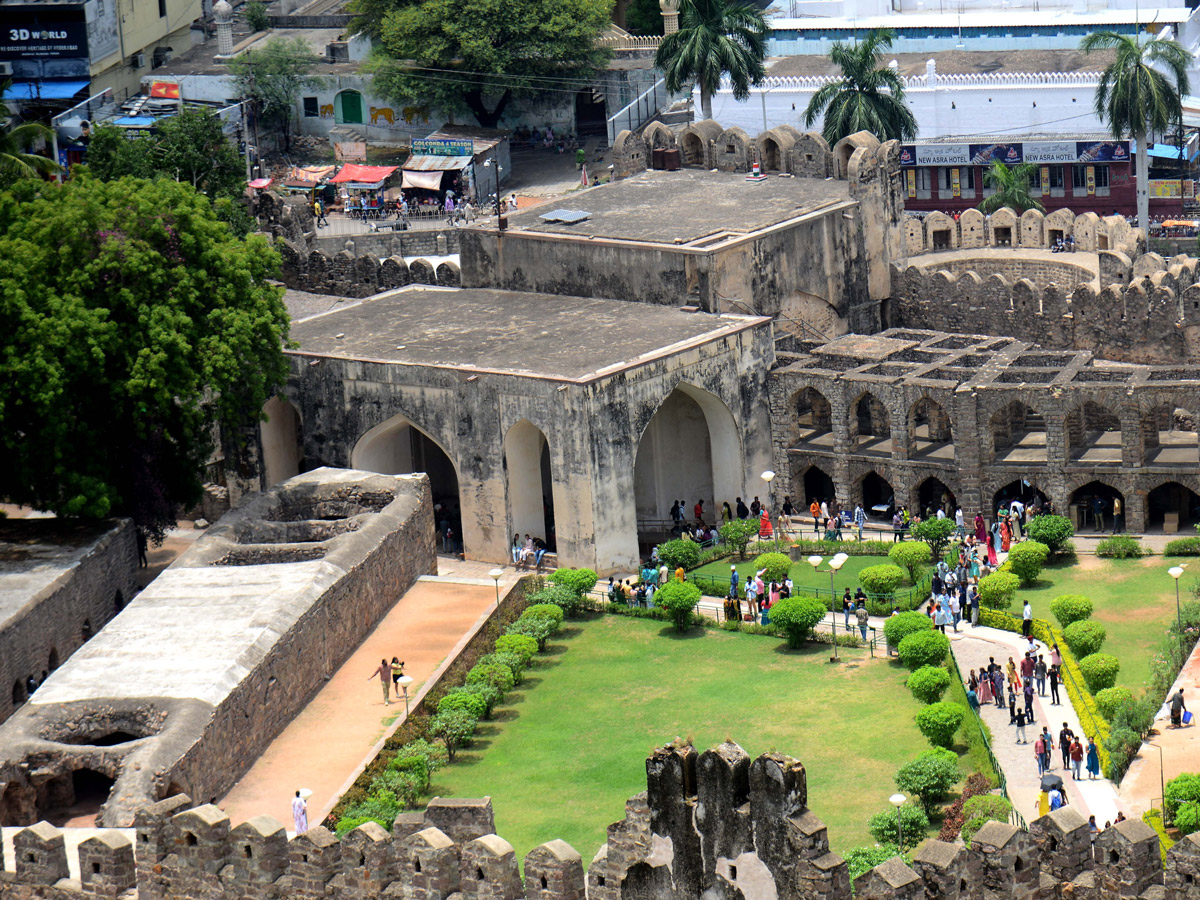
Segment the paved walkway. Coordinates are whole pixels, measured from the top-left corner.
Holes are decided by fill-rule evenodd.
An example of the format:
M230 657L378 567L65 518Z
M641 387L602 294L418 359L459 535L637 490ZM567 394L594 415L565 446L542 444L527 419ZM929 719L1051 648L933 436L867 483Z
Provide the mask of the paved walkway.
M1046 697L1034 697L1035 724L1026 728L1028 744L1016 744L1015 726L1010 725L1007 707L1001 709L992 704L981 704L981 714L992 735L992 750L1005 775L1009 795L1017 810L1028 822L1038 817L1039 777L1032 747L1043 724L1048 726L1055 740L1051 772L1063 776L1069 800L1085 817L1093 813L1100 824L1114 819L1118 808L1117 791L1108 779L1087 780L1075 781L1063 767L1057 736L1064 722L1086 742L1086 736L1064 687L1060 689L1061 706L1051 705L1048 686ZM997 629L960 624L960 634L948 633L959 668L965 676L968 669L977 669L987 665L990 656L1003 666L1010 657L1018 661L1024 656L1024 642L1020 635Z

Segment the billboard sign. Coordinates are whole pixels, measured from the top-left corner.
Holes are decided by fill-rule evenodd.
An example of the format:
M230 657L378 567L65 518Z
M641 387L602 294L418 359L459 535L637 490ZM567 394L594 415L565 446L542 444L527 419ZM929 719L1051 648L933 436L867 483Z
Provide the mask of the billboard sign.
M83 6L71 7L47 6L20 6L0 5L0 60L33 59L88 58L88 28Z
M469 139L414 139L411 145L412 155L433 156L473 156L473 141Z
M1023 161L1022 144L1018 143L997 143L993 144L969 144L970 159L971 165L988 166L995 161L999 161L1009 165L1017 165Z
M1083 163L1106 162L1128 162L1130 158L1129 142L1108 140L1095 142L1076 142L1076 159Z
M1079 160L1075 141L1048 141L1046 142L1027 142L1023 144L1024 161L1035 163L1072 163Z

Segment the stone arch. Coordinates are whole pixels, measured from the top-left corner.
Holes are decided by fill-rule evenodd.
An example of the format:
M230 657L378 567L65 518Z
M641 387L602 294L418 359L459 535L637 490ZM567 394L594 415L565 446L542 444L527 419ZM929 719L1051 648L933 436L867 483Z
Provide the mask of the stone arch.
M833 429L831 403L825 395L812 386L805 386L794 393L789 403L791 412L790 445L805 444L828 444L829 449L833 448L832 435Z
M510 531L515 534L537 537L549 544L554 540L554 504L551 454L548 440L544 432L527 419L522 419L509 428L504 439L504 449Z
M944 407L937 401L928 396L922 396L908 408L908 433L911 457L932 457L953 460L954 452L952 422Z
M858 452L869 452L890 454L892 450L892 429L890 417L887 407L871 391L863 391L851 405L849 427L851 446Z
M980 210L973 208L962 211L959 217L960 247L967 249L983 248L986 244L986 218Z
M1169 398L1143 411L1140 417L1140 437L1146 466L1161 467L1169 466L1195 470L1200 467L1200 438L1198 434L1197 417L1186 408L1177 403L1174 398Z
M1002 505L1006 507L1014 500L1020 500L1027 509L1031 507L1036 503L1040 506L1045 506L1049 499L1049 495L1042 490L1037 479L1031 478L1008 480L991 491L992 501L991 511L985 510L985 514L990 515L998 511ZM985 498L989 492L985 490L984 494Z
M409 265L409 269L413 283L417 284L434 285L437 283L435 270L431 262L423 257L412 261Z
M386 290L407 286L412 280L408 265L402 257L396 256L385 258L381 264L379 276L380 288Z
M1094 401L1085 401L1072 408L1064 418L1064 434L1068 459L1092 465L1120 465L1122 461L1122 435L1120 418L1112 409Z
M262 484L264 489L299 474L302 470L303 448L300 411L285 397L277 395L267 401L263 408L265 420L260 423L260 436L263 463Z
M853 484L851 502L861 503L865 512L869 515L888 521L897 507L895 488L888 478L875 469L868 469L857 478Z
M814 500L818 503L825 501L832 504L836 496L836 487L834 479L825 468L816 463L811 463L803 467L803 471L799 478L793 483L799 484L803 492L796 504L802 516Z
M709 119L689 124L680 134L679 140L683 165L692 167L713 168L712 148L721 135L723 130L719 123Z
M1045 422L1040 413L1020 400L1013 400L1001 406L990 418L988 431L993 459L1014 462L1045 463L1047 459L1047 442Z
M447 260L439 264L436 269L436 276L437 284L441 286L452 287L458 287L461 283L461 274L459 265L452 260Z
M924 231L924 226L922 220L914 216L906 215L903 221L905 248L909 255L916 255L922 253L926 250ZM911 265L908 270L923 274L921 269Z
M832 149L834 172L834 177L840 180L849 180L850 164L853 155L859 149L865 149L870 154L876 152L881 142L873 135L866 131L860 131L845 137L836 143Z
M347 89L339 92L335 95L334 104L335 124L365 124L365 106L362 93L353 89Z
M792 135L781 129L777 128L758 135L757 143L760 157L760 164L764 172L790 172L791 152L796 140Z
M940 477L931 475L925 478L918 483L916 490L916 502L922 516L935 515L939 509L943 510L947 518L953 519L957 502L956 492Z
M612 153L614 177L618 179L628 177L646 170L648 166L648 151L642 136L628 130L623 130L616 137L613 144Z
M647 421L639 437L635 454L634 480L636 511L639 519L664 519L674 499L683 499L689 513L697 500L703 500L709 522L715 518L721 503L734 501L743 491L743 451L740 434L732 413L724 400L708 391L686 382L680 382L659 404Z
M674 133L662 122L656 120L649 123L642 132L642 138L648 150L660 149L671 149L676 147L676 139Z
M957 223L949 216L944 213L935 211L926 216L923 223L926 248L933 251L956 249L959 245Z
M753 142L746 132L739 127L733 126L724 130L717 139L712 154L713 167L725 172L748 172L751 166Z
M1200 479L1193 475L1180 475L1163 480L1147 492L1146 507L1146 531L1162 530L1167 533L1191 532L1192 528L1200 519Z
M798 176L821 178L829 177L832 173L832 151L822 135L817 132L807 132L796 139L791 150L791 173Z
M1098 478L1093 474L1081 475L1068 485L1069 503L1073 511L1077 506L1078 528L1082 530L1090 525L1096 530L1103 531L1107 524L1112 524L1113 504L1114 499L1120 499L1123 509L1127 510L1125 493L1107 480L1103 478ZM1099 508L1094 504L1097 499L1101 502Z
M1076 250L1095 252L1097 248L1097 235L1099 231L1101 221L1098 214L1094 212L1087 212L1075 217L1073 229L1076 240Z
M1064 208L1056 210L1046 215L1044 223L1044 230L1046 246L1051 247L1055 246L1058 240L1066 240L1074 234L1075 216L1072 211Z
M1012 209L1005 207L993 212L988 219L988 230L987 245L992 246L1002 246L1017 247L1019 242L1019 223L1016 215Z
M779 310L776 320L776 328L790 332L803 340L812 340L814 333L827 341L846 333L849 325L837 308L823 296L796 289L780 300Z

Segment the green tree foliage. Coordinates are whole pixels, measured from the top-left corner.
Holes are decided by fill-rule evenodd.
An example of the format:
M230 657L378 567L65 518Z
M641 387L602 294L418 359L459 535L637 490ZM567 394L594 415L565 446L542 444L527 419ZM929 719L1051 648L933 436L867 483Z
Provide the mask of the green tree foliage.
M1073 623L1063 631L1065 640L1072 653L1078 658L1082 658L1098 652L1106 639L1106 628L1102 623L1094 620L1085 620Z
M747 547L751 539L759 534L760 525L758 519L735 519L719 527L719 534L722 542L735 551L739 559L744 559Z
M260 0L251 0L246 4L245 13L247 22L253 32L259 32L267 30L270 27L269 16L265 3Z
M1049 553L1048 546L1033 540L1029 540L1013 545L1009 553L1008 562L1013 573L1017 575L1024 585L1035 581L1041 572Z
M911 866L912 859L907 855L902 853L895 844L879 843L869 846L863 846L850 849L843 854L843 859L847 862L852 888L855 879L881 864L895 857L899 856L906 864Z
M889 596L904 582L905 574L903 569L896 565L885 564L865 567L859 573L858 579L864 590L874 595Z
M926 666L941 666L949 650L949 639L939 631L931 630L911 634L902 639L897 648L898 657L906 667L914 671Z
M920 611L908 611L886 618L884 624L884 632L889 647L897 648L904 638L911 634L932 631L934 626L929 617Z
M956 528L954 521L948 518L929 517L913 525L911 532L915 539L928 545L932 554L932 558L941 558ZM896 544L897 548L905 544Z
M691 624L693 612L701 597L701 590L693 584L672 580L655 592L654 599L655 605L665 610L671 617L677 629L683 631Z
M547 640L558 628L551 619L539 617L527 617L523 616L509 626L505 633L510 636L525 636L535 640L540 650L544 649Z
M923 541L908 542L894 543L888 553L889 559L906 572L910 581L915 584L919 579L924 568L933 560L931 546Z
M902 792L917 797L927 812L936 804L947 797L951 789L960 779L957 754L939 746L922 753L913 760L901 766L894 776L895 783Z
M1094 694L1099 691L1114 686L1120 667L1119 660L1112 654L1094 653L1079 660L1079 667L1089 690Z
M918 728L927 739L937 747L951 748L954 736L966 715L966 708L957 702L941 701L925 707L917 713L915 718Z
M626 29L635 35L651 36L662 35L664 31L664 23L658 0L632 0L626 10Z
M509 669L512 675L514 684L520 684L523 679L523 674L527 664L524 658L517 654L497 652L482 656L478 661L476 665L493 664L501 665Z
M376 89L397 104L420 101L450 113L469 112L481 126L496 127L510 103L533 99L554 91L576 92L607 62L608 54L595 43L610 20L610 0L527 0L516 4L494 0L474 0L466 5L451 0L417 0L384 12L381 22L367 26L379 34L381 48L372 60Z
M221 122L215 113L205 108L185 111L163 121L154 135L130 137L124 129L110 125L100 125L95 130L88 148L87 165L89 173L107 181L127 176L143 178L165 177L188 184L212 199L225 196L240 196L245 186L245 165L223 132Z
M729 77L734 98L740 101L748 100L750 87L761 83L764 78L768 28L763 10L739 0L681 0L679 7L679 31L664 37L655 55L655 67L664 72L667 90L674 93L693 80L700 87L702 118L712 119L712 96L719 89L723 75Z
M1087 619L1093 614L1093 604L1086 596L1069 594L1054 598L1050 604L1050 610L1064 629L1075 622Z
M443 742L450 762L454 760L457 751L470 740L477 727L477 719L462 709L451 709L444 711L440 711L430 720L430 734Z
M261 49L248 51L228 61L228 68L235 77L235 82L242 97L251 100L262 124L268 129L277 131L282 138L284 152L288 151L297 112L297 103L303 90L321 87L323 80L310 74L320 60L313 52L308 41L301 37L286 37L276 36L269 39Z
M1128 688L1121 686L1115 686L1101 690L1095 694L1096 703L1102 717L1111 722L1119 709L1125 704L1132 700L1132 693Z
M5 106L0 103L0 190L22 178L37 178L54 174L62 170L57 162L47 157L30 152L33 147L43 143L48 146L53 136L52 130L43 124L35 122L16 124L7 116ZM11 87L11 78L0 79L0 96Z
M993 159L988 169L984 170L984 187L995 191L991 195L984 197L977 207L983 212L989 214L1005 207L1010 208L1019 215L1030 209L1044 212L1044 206L1032 194L1032 184L1038 173L1038 167L1032 163L1022 163L1010 166L997 159Z
M897 808L892 808L872 815L868 823L869 830L873 837L882 844L899 846L902 836L904 849L911 849L924 841L929 824L928 816L920 805L907 803ZM902 835L897 832L902 831Z
M1176 41L1146 36L1121 34L1111 31L1097 31L1085 36L1079 46L1086 53L1115 50L1115 58L1103 71L1095 94L1094 109L1098 117L1107 124L1115 139L1131 135L1137 142L1136 176L1138 226L1149 235L1148 196L1148 133L1162 134L1171 131L1181 116L1181 98L1190 91L1188 70L1193 60L1192 54Z
M555 633L562 625L564 618L564 610L556 604L542 603L531 603L522 614L521 619L546 619L552 624L551 634Z
M1074 533L1070 519L1061 516L1049 515L1040 515L1029 518L1026 528L1026 533L1029 538L1045 545L1049 548L1051 555L1056 555L1061 552L1065 544Z
M758 555L753 564L756 572L762 570L764 579L770 581L782 582L787 576L792 564L790 557L784 553L771 552Z
M106 183L84 176L60 185L25 180L0 197L0 333L4 334L4 378L0 380L0 497L67 516L129 515L154 538L174 524L179 508L197 502L217 425L229 436L260 420L262 406L287 375L282 346L289 326L281 289L268 282L278 274L279 257L262 237L237 240L216 218L208 201L187 185L126 179Z
M792 597L782 599L772 606L769 613L771 624L783 631L790 647L797 648L804 642L813 629L829 611L822 601L807 597Z
M942 666L925 665L918 668L910 674L907 684L916 699L923 703L928 704L939 701L951 683L951 677L948 671Z
M891 48L895 35L891 29L875 29L861 41L835 43L830 49L830 60L841 69L841 77L823 86L814 94L804 112L805 127L810 127L823 116L822 134L831 147L846 136L865 130L877 136L881 142L893 139L907 141L915 139L918 131L916 119L904 102L904 84L898 73L885 64L881 55Z
M572 615L580 608L582 597L572 589L561 584L552 584L531 595L529 599L533 604L551 604L559 607L565 615Z
M1200 802L1200 773L1183 773L1168 781L1164 790L1164 808L1168 818L1173 818L1182 804L1189 802Z
M660 560L672 570L682 568L687 571L699 565L702 552L700 545L693 541L680 539L666 542L658 546Z
M480 683L489 684L500 692L501 698L515 685L515 678L510 668L498 662L485 662L481 660L468 672L466 680L467 684Z
M1008 822L1012 809L1012 803L1003 796L992 794L982 794L970 798L964 803L963 812L965 821L959 834L968 845L975 834L988 821Z
M1011 606L1014 595L1020 584L1020 580L1018 576L1010 572L1001 572L997 571L980 579L978 583L978 591L981 603L989 608L1006 612Z
M1200 831L1200 801L1189 801L1180 805L1175 814L1173 821L1174 827L1183 835L1188 835Z
M1137 539L1128 535L1116 535L1098 542L1095 553L1098 557L1122 559L1139 558L1150 555L1151 551L1143 547Z
M438 713L453 709L464 710L478 719L484 718L489 712L486 701L481 695L469 691L455 691L447 694L438 702L437 709Z
M587 568L572 569L568 568L560 568L551 573L548 580L555 584L560 585L573 591L576 595L581 597L594 588L598 580L597 572Z

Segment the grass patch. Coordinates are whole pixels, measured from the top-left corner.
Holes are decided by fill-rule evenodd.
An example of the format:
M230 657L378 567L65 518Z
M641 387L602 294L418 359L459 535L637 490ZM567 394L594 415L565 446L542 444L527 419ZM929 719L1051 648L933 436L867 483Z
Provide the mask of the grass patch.
M830 585L828 566L824 564L818 572L806 561L801 560L792 564L790 574L798 594L813 594L819 591L821 596L828 598ZM871 556L851 556L834 577L834 584L839 597L845 588L850 588L852 594L859 585L858 574L866 567L891 563L887 557ZM727 589L731 564L736 564L741 577L740 584L745 584L745 577L755 575L754 561L755 555L742 562L734 563L727 559L716 561L700 567L692 572L722 579Z
M912 720L920 706L904 685L907 672L898 665L843 647L841 665L828 663L829 646L814 643L794 652L774 638L695 628L679 636L663 622L609 616L571 622L539 658L493 722L482 723L476 743L459 754L459 761L435 775L431 793L443 796L492 796L498 833L514 845L519 858L544 841L559 837L578 849L587 864L604 841L607 824L623 818L625 799L645 789L645 757L657 746L688 735L700 751L731 737L754 756L772 749L799 758L807 769L811 809L826 823L834 851L873 843L866 826L870 814L889 808L895 769L929 747Z

